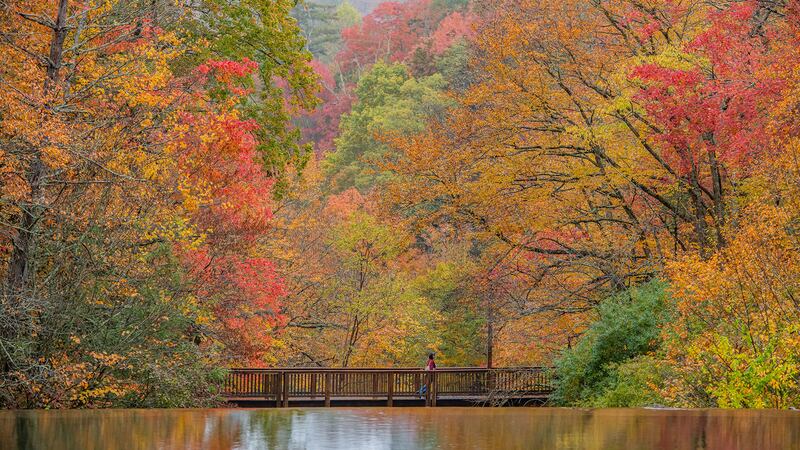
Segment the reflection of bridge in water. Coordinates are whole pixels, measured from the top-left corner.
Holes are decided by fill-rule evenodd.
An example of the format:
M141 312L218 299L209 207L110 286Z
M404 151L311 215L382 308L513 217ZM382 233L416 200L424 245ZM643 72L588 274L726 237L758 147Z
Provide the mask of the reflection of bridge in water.
M539 367L521 367L517 368L442 368L431 372L415 368L281 368L259 369L231 369L227 375L224 383L223 394L229 402L242 406L356 406L360 405L413 406L439 406L472 404L483 405L509 405L542 404L547 400L552 390L552 369Z

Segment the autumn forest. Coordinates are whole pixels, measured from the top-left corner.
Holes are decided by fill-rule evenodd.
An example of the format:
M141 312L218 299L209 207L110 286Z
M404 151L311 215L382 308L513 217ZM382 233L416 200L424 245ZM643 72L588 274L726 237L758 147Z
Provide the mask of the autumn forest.
M648 406L751 408L800 406L800 52L800 0L408 0L404 2L329 0L0 0L0 408L179 407L219 405L219 384L229 367L418 367L432 351L440 366L553 366L558 378L554 405L609 407Z

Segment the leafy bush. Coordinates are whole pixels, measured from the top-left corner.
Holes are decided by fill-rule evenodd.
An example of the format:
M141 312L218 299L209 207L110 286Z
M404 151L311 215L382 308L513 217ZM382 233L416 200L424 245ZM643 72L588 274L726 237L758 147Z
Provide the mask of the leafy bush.
M556 363L558 383L553 399L557 404L577 406L588 406L605 403L609 406L634 406L648 403L655 400L647 386L657 381L649 376L658 374L659 370L651 370L657 365L653 359L640 357L658 349L660 342L660 326L668 317L666 298L666 283L656 280L605 299L598 307L598 320L592 324L575 347L565 351Z
M602 389L590 399L591 407L631 407L664 404L664 400L660 393L668 371L667 366L657 359L648 355L641 355L619 364L609 364L609 374L602 384Z

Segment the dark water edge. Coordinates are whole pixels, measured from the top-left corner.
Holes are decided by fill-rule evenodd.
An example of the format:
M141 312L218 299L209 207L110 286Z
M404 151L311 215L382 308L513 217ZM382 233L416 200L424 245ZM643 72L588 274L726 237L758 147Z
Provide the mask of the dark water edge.
M800 413L791 411L761 410L697 410L506 408L311 408L301 409L89 410L57 411L0 411L0 449L92 450L185 449L211 450L236 449L528 449L587 450L800 450Z

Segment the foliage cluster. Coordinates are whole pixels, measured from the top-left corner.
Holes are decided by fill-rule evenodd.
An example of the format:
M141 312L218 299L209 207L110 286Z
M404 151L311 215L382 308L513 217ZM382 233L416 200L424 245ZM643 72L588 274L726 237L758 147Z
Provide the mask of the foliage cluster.
M296 23L289 16L293 1L197 2L185 7L164 0L144 3L59 0L55 2L25 1L0 3L0 83L6 93L0 102L0 184L2 188L0 246L0 405L9 407L186 406L216 402L221 367L260 362L272 339L269 331L284 320L278 305L284 287L259 241L270 226L273 200L283 174L300 163L299 134L289 127L289 110L315 106L315 83ZM249 20L255 13L264 19L257 23Z
M630 407L661 403L656 388L659 380L655 353L661 348L661 326L672 319L669 310L671 301L668 296L666 283L660 281L652 281L646 284L606 299L597 308L598 318L592 323L575 346L567 350L557 361L556 371L559 382L553 401L559 404L582 406Z

